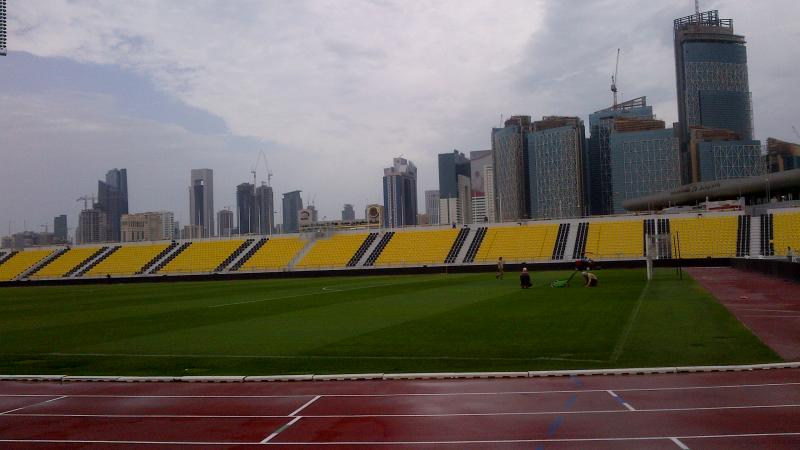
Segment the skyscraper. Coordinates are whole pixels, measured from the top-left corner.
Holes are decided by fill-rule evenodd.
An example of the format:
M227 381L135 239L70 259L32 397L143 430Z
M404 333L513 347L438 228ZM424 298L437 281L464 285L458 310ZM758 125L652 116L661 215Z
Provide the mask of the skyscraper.
M255 206L257 221L256 226L259 234L265 235L268 234L272 234L275 226L275 218L274 199L272 187L264 184L263 184L255 189Z
M190 194L190 224L196 226L202 227L202 236L207 237L214 236L214 222L213 191L213 171L210 169L191 169L191 183L189 188Z
M7 52L6 45L6 0L0 0L0 55L5 56Z
M283 193L282 206L282 214L283 218L282 229L282 233L297 233L299 230L298 213L303 207L303 202L300 195L301 191L299 190Z
M250 183L243 183L238 185L236 190L237 220L239 234L248 234L257 232L257 217L255 203L255 196L254 185Z
M355 213L354 208L352 204L345 204L342 211L342 221L355 221Z
M121 216L128 213L128 200L127 177L126 169L113 169L108 171L104 181L98 180L98 201L95 207L105 212L107 223L108 241L121 241Z
M492 128L492 147L495 197L494 201L497 221L512 221L529 218L529 184L527 166L528 168L528 153L526 135L531 130L531 121L530 116L513 116L504 122L504 128Z
M720 19L717 9L680 18L674 20L674 51L675 55L679 126L679 135L681 143L683 170L683 182L690 182L691 172L698 170L690 165L688 146L692 127L701 127L730 130L738 134L743 141L751 141L753 137L752 97L749 87L746 45L744 36L734 34L732 19Z
M217 215L218 233L219 236L229 236L233 233L234 223L234 215L232 210L226 209L218 211Z
M384 227L399 227L417 224L417 170L415 165L410 161L404 158L399 157L393 159L393 166L384 169L383 184L384 210Z
M60 240L65 242L68 238L67 216L62 214L54 218L54 226L53 228L55 237Z
M596 112L589 115L590 136L586 150L585 165L584 167L588 205L588 214L595 215L601 215L610 214L612 210L612 186L609 137L613 128L613 121L615 117L634 117L648 119L653 117L652 107L647 105L645 97L639 97Z
M439 201L440 199L438 190L426 190L424 194L425 194L425 213L428 217L428 224L434 225L439 223L438 217L439 213Z
M452 153L438 154L439 188L439 223L444 224L456 223L460 224L472 222L472 206L471 202L472 192L470 173L471 174L470 160L463 154L454 149Z
M96 208L82 210L79 215L78 226L76 230L76 244L83 244L107 242L109 237L107 215L103 210Z
M469 155L470 161L471 206L473 223L480 223L490 221L494 221L494 212L493 208L486 208L491 202L492 197L486 188L491 184L491 180L487 180L487 176L491 174L492 160L492 154L491 150L481 150L479 151L471 151Z
M677 188L681 183L679 143L673 129L666 129L663 121L652 119L617 117L613 121L609 139L612 192L612 213L625 213L622 203L626 200Z
M529 156L530 204L531 218L559 218L582 217L586 212L586 198L584 161L585 153L584 149L585 135L583 121L577 117L558 117L552 116L533 123L532 131L527 135Z

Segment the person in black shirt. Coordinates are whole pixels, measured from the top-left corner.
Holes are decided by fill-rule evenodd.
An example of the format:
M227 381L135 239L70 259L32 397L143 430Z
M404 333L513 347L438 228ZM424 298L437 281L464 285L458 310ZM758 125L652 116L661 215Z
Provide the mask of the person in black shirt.
M528 272L527 268L523 267L522 271L520 275L520 282L522 289L527 289L531 287L532 286L530 274Z

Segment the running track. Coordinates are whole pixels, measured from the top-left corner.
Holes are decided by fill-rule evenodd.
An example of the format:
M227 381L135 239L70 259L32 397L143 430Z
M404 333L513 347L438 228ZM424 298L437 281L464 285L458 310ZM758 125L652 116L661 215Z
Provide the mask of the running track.
M479 448L574 449L800 449L800 369L771 370L671 374L495 379L204 383L44 382L0 382L0 448L227 448L236 447L405 449L413 448L475 449Z

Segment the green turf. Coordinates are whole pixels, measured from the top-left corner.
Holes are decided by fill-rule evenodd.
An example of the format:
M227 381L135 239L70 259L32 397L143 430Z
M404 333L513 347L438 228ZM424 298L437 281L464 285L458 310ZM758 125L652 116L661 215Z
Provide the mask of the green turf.
M513 273L500 282L490 274L345 277L308 279L13 288L0 289L0 374L71 374L190 375L461 371L492 371L776 362L781 360L691 279L677 280L673 271L659 270L656 280L646 285L643 270L599 270L600 288L583 289L577 276L570 288L551 289L548 282L569 275L565 272L533 273L534 288L522 291Z

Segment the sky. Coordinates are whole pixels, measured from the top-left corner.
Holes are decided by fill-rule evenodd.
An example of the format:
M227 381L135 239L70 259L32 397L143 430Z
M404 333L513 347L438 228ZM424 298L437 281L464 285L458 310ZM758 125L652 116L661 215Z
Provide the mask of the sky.
M693 13L694 1L596 0L474 0L313 0L267 1L133 0L124 2L92 0L35 0L8 3L8 55L0 60L0 233L52 229L53 216L66 213L71 228L84 204L75 199L97 193L97 182L111 168L127 168L130 212L170 210L183 225L188 221L189 175L192 168L214 169L214 209L235 208L235 185L252 180L253 169L260 184L270 171L278 211L281 193L301 189L304 203L314 203L321 218L340 218L342 205L351 202L361 217L366 203L382 203L382 170L401 154L418 166L419 205L424 205L424 190L438 188L437 155L457 149L463 152L490 148L490 131L509 115L575 115L587 120L590 113L611 105L609 86L618 47L621 51L618 85L622 100L646 95L657 116L669 123L677 120L671 20ZM722 17L733 19L735 32L746 35L756 137L799 141L791 126L800 127L800 45L800 27L796 26L800 3L795 0L701 0L701 9L719 9Z

